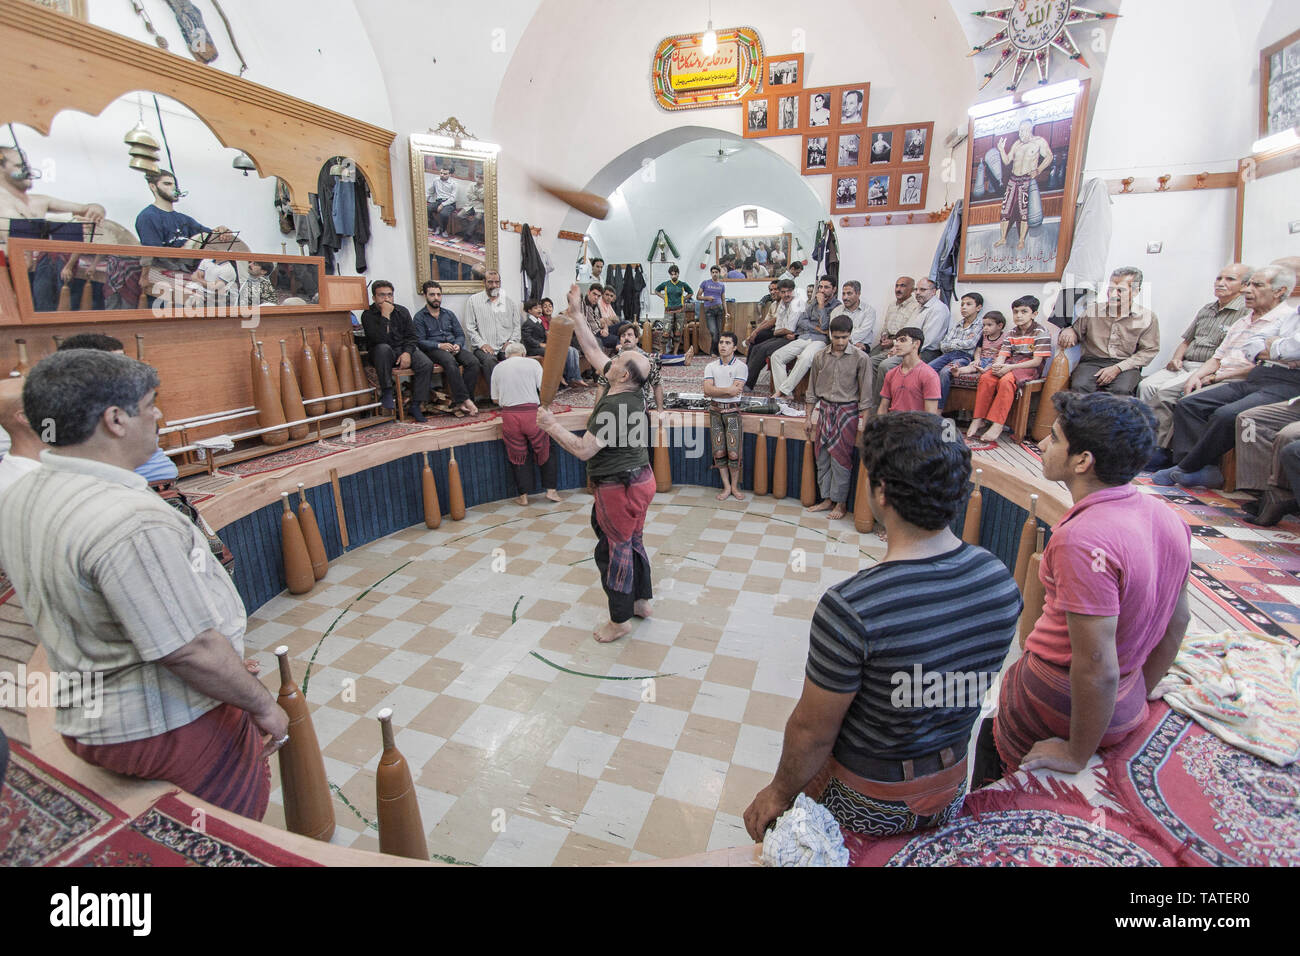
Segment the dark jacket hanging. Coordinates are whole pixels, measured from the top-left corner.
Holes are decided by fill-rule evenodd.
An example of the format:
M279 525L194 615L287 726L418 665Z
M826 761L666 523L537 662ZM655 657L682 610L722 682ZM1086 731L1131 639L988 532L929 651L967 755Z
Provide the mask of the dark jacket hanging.
M341 157L332 157L322 165L318 175L318 186L313 211L320 225L320 235L317 253L325 258L326 274L335 274L334 257L341 244L341 240L335 232L332 213L334 194L334 177L330 171L337 162L341 161Z
M544 288L546 276L546 269L533 238L532 231L528 223L524 223L520 228L521 246L521 270L526 277L527 299L541 299L544 295Z
M839 281L840 261L838 251L838 243L833 224L828 223L825 244L824 260L825 264L823 274L830 278L835 288L839 289Z
M646 286L641 273L641 267L629 264L624 267L621 289L622 317L624 321L635 322L639 321L641 308L640 297L640 291Z
M369 212L369 203L370 191L364 177L358 169L354 188L355 206L355 228L353 236L357 273L363 273L367 271L366 246L371 236Z

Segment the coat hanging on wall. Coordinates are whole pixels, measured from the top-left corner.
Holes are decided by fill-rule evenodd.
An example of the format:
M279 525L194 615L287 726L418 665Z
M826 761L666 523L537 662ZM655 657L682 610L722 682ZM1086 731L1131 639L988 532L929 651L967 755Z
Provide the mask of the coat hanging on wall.
M519 231L521 244L521 270L524 275L525 301L533 299L539 300L543 297L546 274L546 269L533 238L531 227L525 222Z

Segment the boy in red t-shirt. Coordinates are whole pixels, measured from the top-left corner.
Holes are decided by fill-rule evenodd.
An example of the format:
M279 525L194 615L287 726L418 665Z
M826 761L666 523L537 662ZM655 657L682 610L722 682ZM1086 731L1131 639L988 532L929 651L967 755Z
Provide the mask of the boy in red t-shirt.
M902 362L887 373L881 391L881 401L878 413L883 415L891 411L920 411L938 414L942 390L939 377L935 370L920 359L920 350L924 341L924 333L920 328L906 327L897 332L891 354L902 357Z

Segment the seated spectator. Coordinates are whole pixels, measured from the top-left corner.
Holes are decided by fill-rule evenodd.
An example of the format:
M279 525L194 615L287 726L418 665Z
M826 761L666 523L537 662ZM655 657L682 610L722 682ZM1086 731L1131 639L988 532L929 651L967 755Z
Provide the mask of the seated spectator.
M489 382L497 363L504 359L504 345L521 340L521 309L516 301L501 293L501 279L498 270L488 270L484 276L484 290L468 297L465 302L466 317L464 330L482 370L482 374Z
M977 292L964 293L960 300L960 321L952 323L947 334L941 342L939 356L928 363L940 376L948 365L956 363L963 365L971 363L984 329L979 317L983 306L983 296ZM947 393L946 387L943 392L943 398L946 402Z
M8 436L11 445L0 461L0 496L21 477L40 466L40 454L46 447L29 425L22 408L22 392L25 379L16 376L0 380L0 427Z
M795 283L787 278L778 281L778 299L770 306L768 315L750 338L746 361L748 372L746 388L751 391L756 387L758 379L771 356L777 351L795 339L795 332L801 311L794 301L796 290Z
M1282 265L1269 265L1256 270L1245 285L1244 300L1252 313L1232 327L1220 347L1232 370L1223 372L1223 365L1213 359L1191 376L1184 388L1189 393L1175 404L1172 440L1173 466L1153 472L1152 481L1157 484L1222 488L1224 479L1218 461L1234 445L1237 415L1249 409L1288 400L1300 394L1300 371L1269 351L1291 331L1284 326L1297 312L1285 301L1296 285L1296 273Z
M521 324L522 343L529 357L544 356L546 351L548 327L544 322L544 306L537 300L530 300L524 304L524 314ZM579 366L579 353L575 347L570 346L563 373L564 385L571 387L584 387Z
M1297 511L1297 497L1300 493L1300 404L1281 402L1252 409L1238 415L1236 444L1238 467L1237 489L1261 490L1262 494L1257 500L1242 505L1248 522L1263 527L1275 526L1286 515Z
M877 317L874 309L861 299L861 283L856 280L847 280L843 283L841 293L842 297L841 304L830 313L832 319L842 314L852 322L850 345L865 353L869 351L874 341Z
M759 793L743 815L747 831L756 842L802 790L825 806L844 830L880 836L945 825L960 813L966 791L968 738L980 711L982 690L997 675L1012 641L1022 602L1013 578L999 559L982 548L963 543L949 528L969 494L970 450L961 442L945 440L943 420L928 414L896 413L868 421L859 441L867 486L858 493L888 532L884 559L825 592L813 616L803 691L786 726L783 750L773 782ZM928 687L933 676L946 691L938 702L915 683L917 674Z
M813 361L829 343L829 330L830 314L841 304L835 294L835 283L826 275L819 280L814 298L798 319L795 338L776 351L771 358L771 372L774 396L787 399L791 398L794 390L806 374Z
M458 417L475 414L479 411L471 399L480 374L479 360L474 350L467 348L464 332L456 315L451 310L442 307L442 287L436 280L426 280L422 288L425 304L412 318L416 338L420 349L442 371Z
M1131 267L1122 267L1111 272L1106 305L1094 302L1074 324L1061 332L1057 340L1057 348L1066 349L1082 341L1082 356L1071 374L1070 389L1077 392L1104 390L1123 395L1135 395L1142 369L1154 359L1159 351L1159 324L1155 313L1135 304L1144 278L1141 270Z
M1146 722L1148 696L1174 660L1190 619L1185 588L1191 565L1190 530L1186 522L1159 497L1143 494L1130 483L1152 452L1154 419L1146 405L1133 398L1063 391L1052 396L1058 415L1049 437L1041 442L1043 478L1065 483L1075 504L1053 527L1038 574L1046 595L1043 611L1027 639L1023 655L1003 676L997 713L981 727L974 781L977 787L1020 769L1075 773L1083 769L1098 748L1117 745Z
M376 280L371 284L373 303L362 313L361 322L367 342L369 360L377 374L383 408L393 409L400 396L395 396L394 370L413 370L411 405L409 413L414 421L422 423L426 421L422 406L429 398L433 362L419 346L411 316L404 307L394 303L393 285L386 280Z
M1151 407L1157 421L1157 453L1147 468L1157 469L1171 466L1172 461L1167 451L1173 431L1173 405L1185 395L1184 386L1193 374L1215 356L1229 329L1239 320L1250 313L1241 294L1242 285L1252 272L1252 268L1235 262L1221 270L1214 281L1214 299L1199 310L1186 330L1173 356L1163 369L1140 379L1138 396Z
M966 364L959 361L945 365L939 372L941 391L940 412L946 407L953 376L977 374L990 367L1005 343L1005 333L1006 319L1000 311L991 310L984 315L981 323L983 333L970 361Z
M901 329L894 337L893 354L901 361L886 373L886 380L881 390L881 402L877 414L884 415L892 411L923 411L938 415L941 390L938 374L921 360L920 353L925 334L918 326Z
M610 308L608 319L605 313L606 309L603 296L604 288L600 283L592 283L583 299L583 315L596 338L603 348L608 352L617 346L618 336L611 326L617 322Z
M647 354L640 346L636 326L631 323L623 323L618 330L618 353L631 351L646 357L648 364L648 371L641 385L642 395L646 410L654 409L662 413L665 406L665 395L662 384L662 356L658 354ZM597 374L595 381L600 391L595 401L599 402L609 387L609 383L603 374Z
M551 440L537 425L537 411L540 406L539 392L542 381L542 365L525 357L525 347L519 342L510 342L505 348L506 359L498 364L491 381L492 398L501 408L502 434L519 493L515 501L521 505L528 505L528 492L533 486L532 470L527 462L530 448L539 467L546 499L559 503L556 476L556 459L552 452Z
M262 261L249 261L248 266L249 279L240 287L239 299L241 306L278 305L278 298L274 287L269 277L274 271L275 267L273 263Z
M972 439L987 420L991 425L982 437L985 442L996 442L1003 431L1018 389L1022 384L1040 377L1052 354L1051 340L1048 331L1036 321L1040 304L1035 296L1022 296L1013 302L1014 328L1005 333L1006 342L991 366L981 374L977 388L974 416L967 433Z

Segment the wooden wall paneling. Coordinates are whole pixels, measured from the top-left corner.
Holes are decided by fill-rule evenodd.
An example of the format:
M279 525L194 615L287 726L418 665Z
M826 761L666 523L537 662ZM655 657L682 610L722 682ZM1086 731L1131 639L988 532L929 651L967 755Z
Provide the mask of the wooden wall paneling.
M113 32L39 7L26 0L0 0L0 48L6 51L0 62L0 80L6 93L0 122L19 122L48 135L55 114L69 108L97 116L120 95L135 90L155 91L182 102L204 121L223 145L245 151L262 176L278 176L288 182L294 211L308 213L308 193L316 191L319 168L334 155L347 156L362 170L385 223L396 225L389 152L395 133L295 98Z
M364 310L368 305L366 276L323 276L320 288L320 305L330 310L346 309Z

